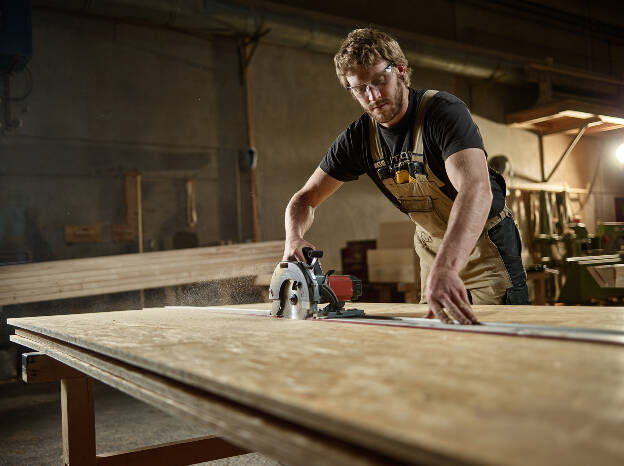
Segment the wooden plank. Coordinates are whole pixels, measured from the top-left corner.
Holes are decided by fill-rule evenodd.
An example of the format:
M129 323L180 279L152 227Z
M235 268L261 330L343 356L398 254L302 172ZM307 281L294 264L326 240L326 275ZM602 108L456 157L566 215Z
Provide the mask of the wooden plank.
M61 380L62 433L63 439L63 452L64 464L68 466L95 466L96 462L95 435L95 420L93 398L93 379L86 377L81 378L65 379Z
M252 451L259 451L287 464L300 464L303 457L307 465L316 466L364 466L398 463L369 450L355 447L338 438L329 437L324 431L314 431L267 414L254 407L245 406L201 390L193 388L165 377L87 350L23 330L18 330L17 334L11 336L11 341L42 351L72 367L123 392L170 414L207 427L221 436ZM430 451L420 459L423 464L451 464Z
M142 254L124 254L90 258L72 259L23 264L0 267L0 275L3 279L23 276L30 277L38 273L43 276L48 272L56 272L60 270L90 270L100 267L112 267L122 265L129 265L137 263L143 263L148 260L153 263L165 263L170 260L186 257L202 257L207 258L245 256L279 251L283 253L283 241L272 241L268 242L231 245L149 252Z
M206 268L210 267L217 268L223 264L227 265L233 263L248 263L251 259L243 257L234 257L229 255L214 257L208 257L196 256L191 258L183 257L177 257L166 260L153 261L148 258L144 261L139 260L135 262L126 264L122 263L105 267L108 276L118 277L125 274L134 275L146 272L146 267L151 267L163 272L179 270L187 270L191 268ZM38 281L65 281L83 277L87 279L97 279L102 277L102 267L76 270L61 268L55 271L48 271L42 273L34 267L33 276L26 276L14 277L8 276L1 286L34 286L33 279L42 278ZM249 256L262 262L275 259L275 250L267 253L257 253Z
M115 452L97 455L97 466L152 466L156 465L179 466L188 465L246 454L250 452L216 436L207 436L200 438L172 442L121 452Z
M114 241L127 241L136 239L138 232L138 223L140 208L139 204L140 194L140 174L136 171L125 173L124 180L124 194L126 210L126 224L116 224L112 226L112 235Z
M220 279L271 273L282 254L284 242L275 241L250 245L236 245L116 256L25 264L0 268L0 305L34 302L177 285Z
M129 312L13 319L10 323L90 350L242 404L303 427L340 438L352 444L404 461L417 462L427 453L461 462L499 464L622 464L624 449L620 439L624 423L624 411L621 383L624 378L624 354L619 347L593 344L362 325L347 325L318 321L297 321L228 314L216 311L168 308ZM508 321L517 321L519 316L538 315L532 306L491 307L491 314L509 314ZM538 307L543 315L553 314L564 320L576 317L587 327L592 312L566 314L553 308ZM622 309L606 309L602 315L605 321L624 322Z
M253 268L250 262L259 262L264 269L267 265L275 266L275 251L267 253L256 253L251 256L252 260L244 258L235 258L231 256L213 257L173 258L169 261L163 261L155 262L150 260L142 262L140 260L132 264L120 264L106 268L102 267L83 270L59 270L55 272L47 272L42 274L38 270L34 270L33 276L9 277L0 285L0 289L8 289L24 287L47 287L51 283L61 283L66 284L94 282L105 280L114 280L124 276L138 277L146 275L146 270L153 275L165 275L172 272L185 272L189 270L211 271L217 269L223 265L242 264L248 269Z
M78 273L69 278L56 279L52 276L46 281L40 281L37 287L34 283L30 286L26 283L0 285L0 295L6 295L16 294L25 299L29 296L54 293L68 295L74 291L83 292L83 290L96 289L92 294L97 294L97 288L105 288L112 287L124 291L131 289L152 288L168 284L172 285L184 283L191 283L209 280L231 278L243 276L251 276L273 270L276 263L274 254L267 256L254 256L255 261L241 260L225 260L216 262L195 264L192 262L178 266L151 267L147 272L145 269L106 274L99 270L99 275L93 276L87 273L82 279Z
M22 353L22 378L25 383L37 383L58 381L62 379L84 378L85 375L66 365L40 352Z

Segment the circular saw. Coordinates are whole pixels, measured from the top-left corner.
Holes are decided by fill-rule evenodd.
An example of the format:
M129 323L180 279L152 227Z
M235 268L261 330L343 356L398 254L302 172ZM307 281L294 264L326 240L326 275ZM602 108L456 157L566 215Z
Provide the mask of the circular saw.
M364 311L359 309L344 309L345 301L353 301L362 295L362 281L352 275L335 275L332 269L324 275L319 260L323 255L323 251L307 247L302 250L306 261L283 261L278 264L272 276L269 292L269 297L272 301L271 315L291 319L326 318L355 317L364 317ZM318 305L328 303L324 307Z

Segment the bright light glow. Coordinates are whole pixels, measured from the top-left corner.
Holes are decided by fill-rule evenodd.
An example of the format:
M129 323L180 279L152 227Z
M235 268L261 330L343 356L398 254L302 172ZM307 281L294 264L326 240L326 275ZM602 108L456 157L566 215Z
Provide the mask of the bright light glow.
M621 144L616 151L616 156L619 162L623 164L624 164L624 144Z

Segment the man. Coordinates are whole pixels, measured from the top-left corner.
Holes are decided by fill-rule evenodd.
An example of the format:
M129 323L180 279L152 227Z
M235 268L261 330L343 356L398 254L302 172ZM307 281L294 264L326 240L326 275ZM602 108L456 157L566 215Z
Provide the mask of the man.
M415 90L409 88L411 71L399 44L387 34L373 29L356 29L349 34L334 57L337 77L366 112L336 139L315 171L303 187L291 198L285 213L286 238L284 260L303 260L302 247L313 246L302 238L313 222L315 208L347 181L354 180L367 173L387 197L415 222L415 249L420 259L422 301L429 304L429 315L447 323L478 324L470 304L528 304L526 277L520 256L521 246L517 229L510 210L505 205L505 183L501 176L488 169L482 139L464 103L446 92Z

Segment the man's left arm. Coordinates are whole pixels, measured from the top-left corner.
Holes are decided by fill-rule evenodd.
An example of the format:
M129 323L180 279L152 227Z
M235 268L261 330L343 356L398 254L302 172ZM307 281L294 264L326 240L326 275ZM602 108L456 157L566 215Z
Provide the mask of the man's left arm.
M430 309L440 320L451 323L442 310L443 307L454 318L462 324L479 323L472 311L464 285L458 273L467 260L483 229L491 206L492 196L485 155L482 149L470 148L461 150L449 156L444 163L449 178L458 193L451 210L447 229L428 278L427 297Z

